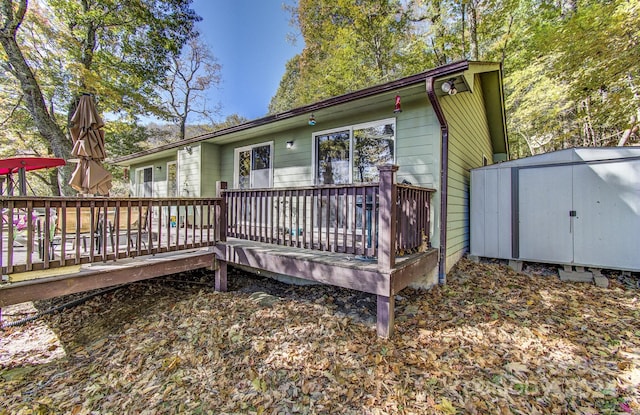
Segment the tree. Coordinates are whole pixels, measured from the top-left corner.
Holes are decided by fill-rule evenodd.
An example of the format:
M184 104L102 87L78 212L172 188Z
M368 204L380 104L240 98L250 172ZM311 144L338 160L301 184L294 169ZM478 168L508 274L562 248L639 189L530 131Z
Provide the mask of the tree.
M372 0L355 2L344 0L325 0L319 1L303 0L295 7L289 8L304 40L305 47L301 54L289 61L277 92L270 103L270 112L277 112L324 98L341 94L414 73L459 59L504 59L516 10L520 0L416 0L412 1Z
M569 86L569 93L577 108L576 114L581 125L581 145L597 146L617 143L626 130L632 131L640 115L640 70L638 63L640 43L640 7L637 2L617 1L608 2L593 1L577 4L570 13L561 14L558 25L548 28L550 36L567 40L551 47L551 51L557 58L552 68L552 75Z
M109 0L51 0L40 9L38 3L29 9L32 13L27 17L27 0L0 0L0 44L2 48L4 69L17 80L20 98L32 119L33 125L42 137L45 145L57 157L68 158L71 149L70 140L64 131L81 92L90 92L99 96L101 111L134 116L149 113L166 116L156 90L168 67L168 58L178 53L184 43L194 35L193 24L200 19L189 7L190 0L125 0L116 2ZM62 170L57 193L68 194L72 192L68 185L71 169L67 168ZM49 33L36 48L31 48L29 41L45 31ZM56 108L66 108L64 120L56 116ZM19 31L24 23L30 26L27 33Z
M271 98L268 110L269 115L283 112L294 107L296 102L298 102L295 95L296 91L296 87L301 77L300 71L301 61L301 55L297 54L286 63L285 72L281 79L275 95Z
M41 88L18 43L17 38L18 30L24 19L27 11L27 1L2 0L0 7L1 14L0 43L5 54L4 69L12 75L18 81L26 107L33 119L34 123L42 137L49 143L53 154L57 157L65 157L70 153L71 147L70 142L45 105L44 97ZM70 175L69 169L64 169L63 179L68 183Z
M197 114L199 118L210 119L212 114L219 111L219 105L214 108L208 108L204 97L201 93L219 84L221 67L207 46L198 38L193 38L188 41L185 49L181 56L173 56L166 80L162 87L169 95L168 111L179 123L179 139L184 141L187 121L190 114Z
M83 0L48 0L62 35L66 34L67 44L63 45L68 57L66 69L69 73L68 91L75 93L91 92L101 97L101 104L104 111L127 114L131 116L147 115L166 116L157 88L165 79L165 75L171 64L171 58L179 54L186 42L197 35L194 25L200 19L190 7L191 0Z
M409 38L408 23L400 1L375 0L356 2L345 0L301 0L297 6L289 8L294 22L298 27L305 43L302 53L287 64L287 69L276 95L270 104L271 110L284 110L393 79L402 75L403 46Z
M638 94L639 73L637 62L640 39L638 29L640 25L639 6L633 2L616 0L611 2L586 1L557 4L544 4L521 2L513 28L514 33L505 63L505 93L507 101L508 127L512 149L521 148L523 139L534 154L573 146L597 146L621 144L637 136L640 102Z

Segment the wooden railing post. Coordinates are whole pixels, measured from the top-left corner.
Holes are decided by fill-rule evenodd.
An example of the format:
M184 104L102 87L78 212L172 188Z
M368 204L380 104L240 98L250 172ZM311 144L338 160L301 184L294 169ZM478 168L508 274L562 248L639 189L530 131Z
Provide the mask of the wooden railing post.
M221 181L216 181L216 197L220 198L221 200L216 211L216 223L217 241L224 242L227 238L227 213L226 198L223 193L227 188L227 182Z
M378 247L378 265L380 269L392 269L395 265L395 258L396 254L395 250L396 226L396 208L397 190L395 184L395 174L398 169L398 165L385 165L378 166L379 174L379 220Z

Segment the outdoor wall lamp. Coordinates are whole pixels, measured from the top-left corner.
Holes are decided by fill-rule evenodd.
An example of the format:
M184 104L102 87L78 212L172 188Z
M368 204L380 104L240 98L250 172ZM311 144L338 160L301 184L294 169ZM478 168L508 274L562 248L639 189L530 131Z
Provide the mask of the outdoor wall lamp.
M286 148L288 149L292 149L294 144L294 141L287 141L286 144Z
M442 84L441 88L444 93L451 95L456 95L457 91L455 87L455 78L452 78Z
M156 169L160 171L161 169L162 171L162 166L156 166Z
M316 124L316 121L313 113L309 116L308 125L313 126L317 125Z
M185 151L190 155L192 154L192 146L186 146L182 149Z

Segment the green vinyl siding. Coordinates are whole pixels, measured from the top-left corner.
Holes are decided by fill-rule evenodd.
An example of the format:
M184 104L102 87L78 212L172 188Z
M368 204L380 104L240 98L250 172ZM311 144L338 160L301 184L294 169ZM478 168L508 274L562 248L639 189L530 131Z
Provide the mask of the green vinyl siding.
M202 166L202 155L203 149L201 144L191 146L191 154L187 151L183 149L178 151L178 182L177 191L179 197L200 197L202 178L201 172Z
M449 128L448 183L447 218L447 272L469 248L469 195L470 169L482 166L483 160L483 155L491 162L493 153L482 88L480 77L475 75L473 92L462 92L455 95L442 97L440 100Z
M273 138L274 144L274 179L273 181L274 187L307 186L312 185L313 179L312 169L311 165L312 143L311 130L314 128L310 126L302 126L294 130L288 131ZM286 146L286 141L293 141L293 147L288 149Z
M230 188L234 187L234 175L235 149L263 143L273 143L272 161L273 165L273 187L283 187L308 186L312 184L311 156L311 149L312 143L311 130L303 127L271 135L266 135L226 145L221 148L220 174L221 180L227 181ZM289 141L294 141L292 149L287 149L285 144Z
M220 151L219 146L211 143L201 143L201 189L200 193L201 197L216 197L216 182L220 180Z
M152 167L153 186L152 191L154 197L166 197L167 191L166 179L167 175L166 166L168 162L175 161L176 158L168 157L166 158L160 158L156 160L144 162L137 164L132 164L129 169L129 182L131 195L135 195L136 182L135 184L136 176L136 170L141 168Z
M424 93L410 97L403 101L405 110L394 115L392 106L355 113L345 111L345 116L325 123L320 116L316 116L317 122L315 126L303 125L295 129L283 131L276 134L268 134L221 146L220 173L221 180L226 180L232 188L234 181L234 153L236 148L268 142L273 142L273 187L284 187L307 186L313 185L313 133L385 119L396 118L396 164L400 166L397 177L399 182L407 180L413 184L428 187L437 187L439 178L439 152L440 144L439 125ZM293 149L286 149L286 141L294 141Z
M440 159L439 155L440 145L440 131L439 124L431 107L428 103L425 95L421 100L411 101L404 104L404 111L397 116L396 125L396 163L399 167L397 174L397 182L407 180L414 185L435 188L439 187L439 181Z

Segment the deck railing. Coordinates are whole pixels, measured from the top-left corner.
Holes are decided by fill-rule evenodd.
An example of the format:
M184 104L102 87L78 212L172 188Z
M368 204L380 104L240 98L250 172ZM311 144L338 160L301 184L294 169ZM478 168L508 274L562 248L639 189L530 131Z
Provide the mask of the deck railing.
M377 213L378 185L359 185L347 186L330 186L269 189L229 190L225 191L228 215L227 236L259 242L325 251L375 256L376 252L375 234L378 228Z
M397 253L401 255L407 253L423 250L431 247L429 239L431 220L431 197L435 190L430 188L426 188L403 184L396 185L397 191L397 207L396 216L397 220L396 237L396 247Z
M3 275L14 273L126 258L214 245L220 236L220 199L203 198L64 198L6 197L0 199L2 218L0 226L0 264Z
M380 183L310 187L238 190L226 190L226 184L220 183L220 198L68 198L0 197L2 217L0 225L0 267L3 275L96 262L101 262L214 245L230 237L286 246L376 258L381 267L393 267L396 256L423 250L429 247L431 189L395 183L396 166L380 166Z
M380 170L380 183L307 187L260 189L240 189L223 190L227 211L227 236L266 243L324 251L351 254L373 258L379 256L382 239L394 257L429 247L430 215L430 199L433 189L394 183L395 165Z

